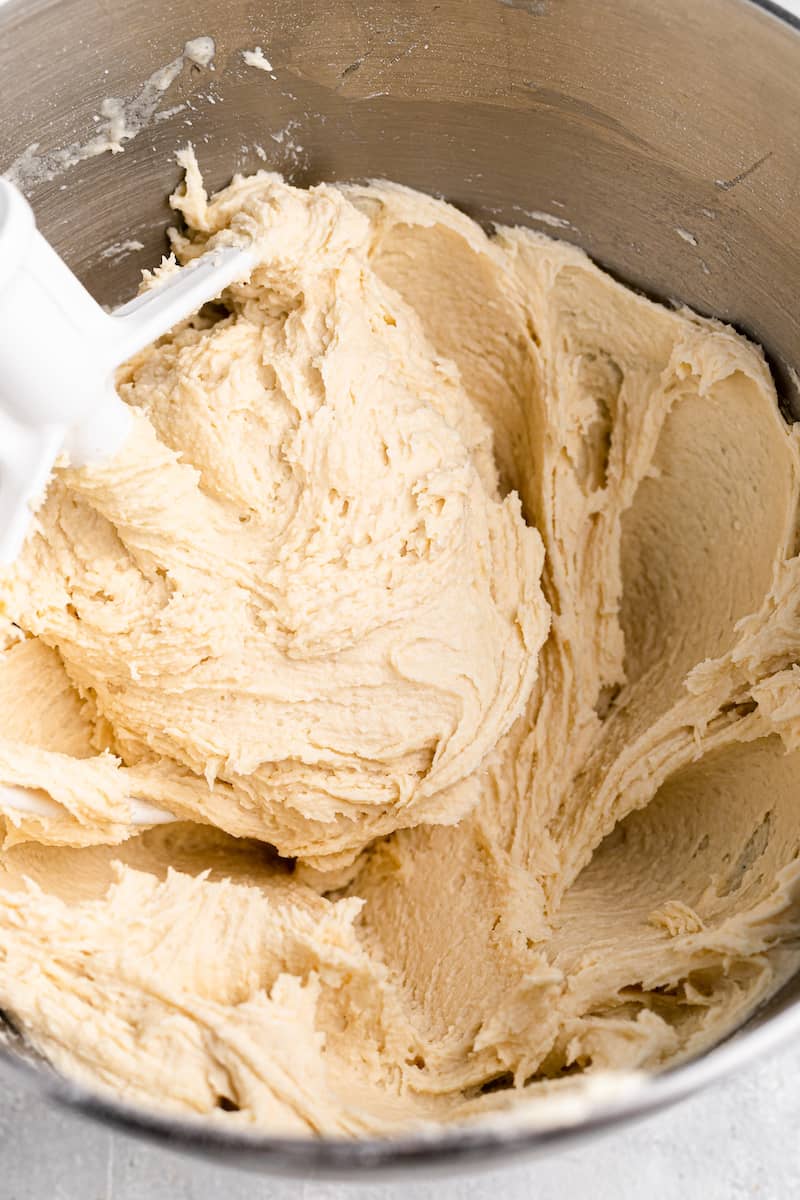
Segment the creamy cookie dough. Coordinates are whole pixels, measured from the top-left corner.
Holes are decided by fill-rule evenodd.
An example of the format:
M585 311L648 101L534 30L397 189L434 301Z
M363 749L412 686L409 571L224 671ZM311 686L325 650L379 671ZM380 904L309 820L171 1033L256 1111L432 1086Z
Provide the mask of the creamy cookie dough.
M760 351L722 324L658 306L609 279L576 248L518 228L485 233L447 204L391 184L296 189L262 171L207 199L193 154L183 154L187 179L172 202L186 221L173 246L180 263L214 246L253 242L259 262L251 277L123 368L117 386L134 411L133 436L113 463L56 472L18 564L0 579L0 783L36 788L60 804L63 817L6 817L0 864L0 1006L34 1046L71 1077L142 1104L270 1131L352 1135L390 1132L421 1120L461 1120L556 1092L575 1075L658 1068L700 1051L737 1025L798 966L800 843L800 560L795 556L800 458ZM168 808L177 822L142 832L130 822L131 796Z

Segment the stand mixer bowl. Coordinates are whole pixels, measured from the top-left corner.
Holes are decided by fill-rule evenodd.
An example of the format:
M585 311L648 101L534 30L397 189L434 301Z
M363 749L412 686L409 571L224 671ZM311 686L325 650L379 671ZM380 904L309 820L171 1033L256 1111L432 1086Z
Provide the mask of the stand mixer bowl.
M159 261L172 217L166 198L180 178L174 151L192 142L209 189L221 187L235 170L277 169L296 184L384 177L445 198L482 222L530 226L579 244L612 274L658 299L682 302L734 325L766 348L787 415L800 415L798 380L800 247L795 202L800 181L800 134L790 116L800 111L800 26L773 5L746 0L487 0L406 0L228 0L149 0L123 9L94 0L11 0L0 8L0 169L18 181L34 207L40 228L99 302L112 306L134 293L140 269ZM359 1176L374 1171L488 1165L562 1144L665 1106L800 1032L800 977L796 979L731 1038L701 1058L647 1080L634 1092L595 1102L548 1130L480 1126L358 1142L247 1135L139 1110L83 1091L34 1058L10 1029L0 1052L0 1069L23 1075L40 1092L104 1121L182 1148L270 1173Z

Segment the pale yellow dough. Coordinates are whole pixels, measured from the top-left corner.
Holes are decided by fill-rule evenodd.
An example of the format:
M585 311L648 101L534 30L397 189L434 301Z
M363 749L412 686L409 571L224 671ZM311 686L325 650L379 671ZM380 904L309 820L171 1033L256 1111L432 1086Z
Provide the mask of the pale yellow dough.
M284 1133L387 1133L420 1120L461 1120L556 1092L565 1075L657 1068L701 1050L737 1024L798 965L800 818L800 562L795 553L800 458L760 351L721 324L658 306L612 281L575 248L524 230L500 229L491 237L447 204L390 184L294 189L270 173L241 179L208 201L193 154L183 154L187 182L172 201L187 223L173 244L180 263L213 246L254 241L259 264L247 281L124 367L117 383L135 418L125 450L109 464L56 472L18 565L0 579L0 782L39 788L63 806L64 818L7 818L0 862L0 1006L34 1046L71 1077L146 1105ZM130 825L129 796L169 808L181 821L142 833Z

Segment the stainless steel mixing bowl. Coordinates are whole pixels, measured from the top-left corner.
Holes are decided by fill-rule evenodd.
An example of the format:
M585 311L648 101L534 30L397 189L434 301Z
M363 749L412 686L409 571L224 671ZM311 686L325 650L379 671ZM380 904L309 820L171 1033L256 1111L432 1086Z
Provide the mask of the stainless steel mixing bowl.
M134 292L140 268L158 261L170 215L165 198L179 178L174 150L191 139L211 187L267 163L299 182L384 176L445 197L483 222L527 223L577 242L615 275L661 299L682 301L732 323L766 346L789 414L800 412L792 364L800 369L800 238L796 230L800 164L800 26L771 4L735 0L247 0L148 0L125 6L106 0L12 0L0 9L0 171L14 167L36 209L41 228L101 301L115 303ZM2 1069L20 1071L39 1091L107 1122L189 1149L269 1172L361 1175L413 1165L470 1167L544 1149L671 1103L800 1031L800 977L723 1046L548 1131L479 1128L363 1142L237 1136L139 1112L82 1092L27 1056L12 1035L2 1053ZM103 101L123 98L129 127L143 126L120 154L79 157L113 110ZM185 42L204 35L215 38L215 57L203 66L203 52L182 55ZM247 66L240 52L261 45L274 71ZM170 62L174 81L162 92L166 76L153 74Z

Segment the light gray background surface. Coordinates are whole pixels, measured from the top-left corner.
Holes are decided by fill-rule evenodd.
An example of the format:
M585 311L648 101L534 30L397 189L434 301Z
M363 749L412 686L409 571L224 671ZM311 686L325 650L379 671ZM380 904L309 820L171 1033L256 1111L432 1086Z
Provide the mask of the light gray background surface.
M6 1078L0 1076L0 1200L402 1200L640 1200L800 1200L800 1045L792 1046L670 1110L576 1148L496 1171L385 1184L344 1185L314 1180L278 1181L194 1160L109 1131L63 1110L51 1108ZM800 16L800 0L786 0L783 6Z

